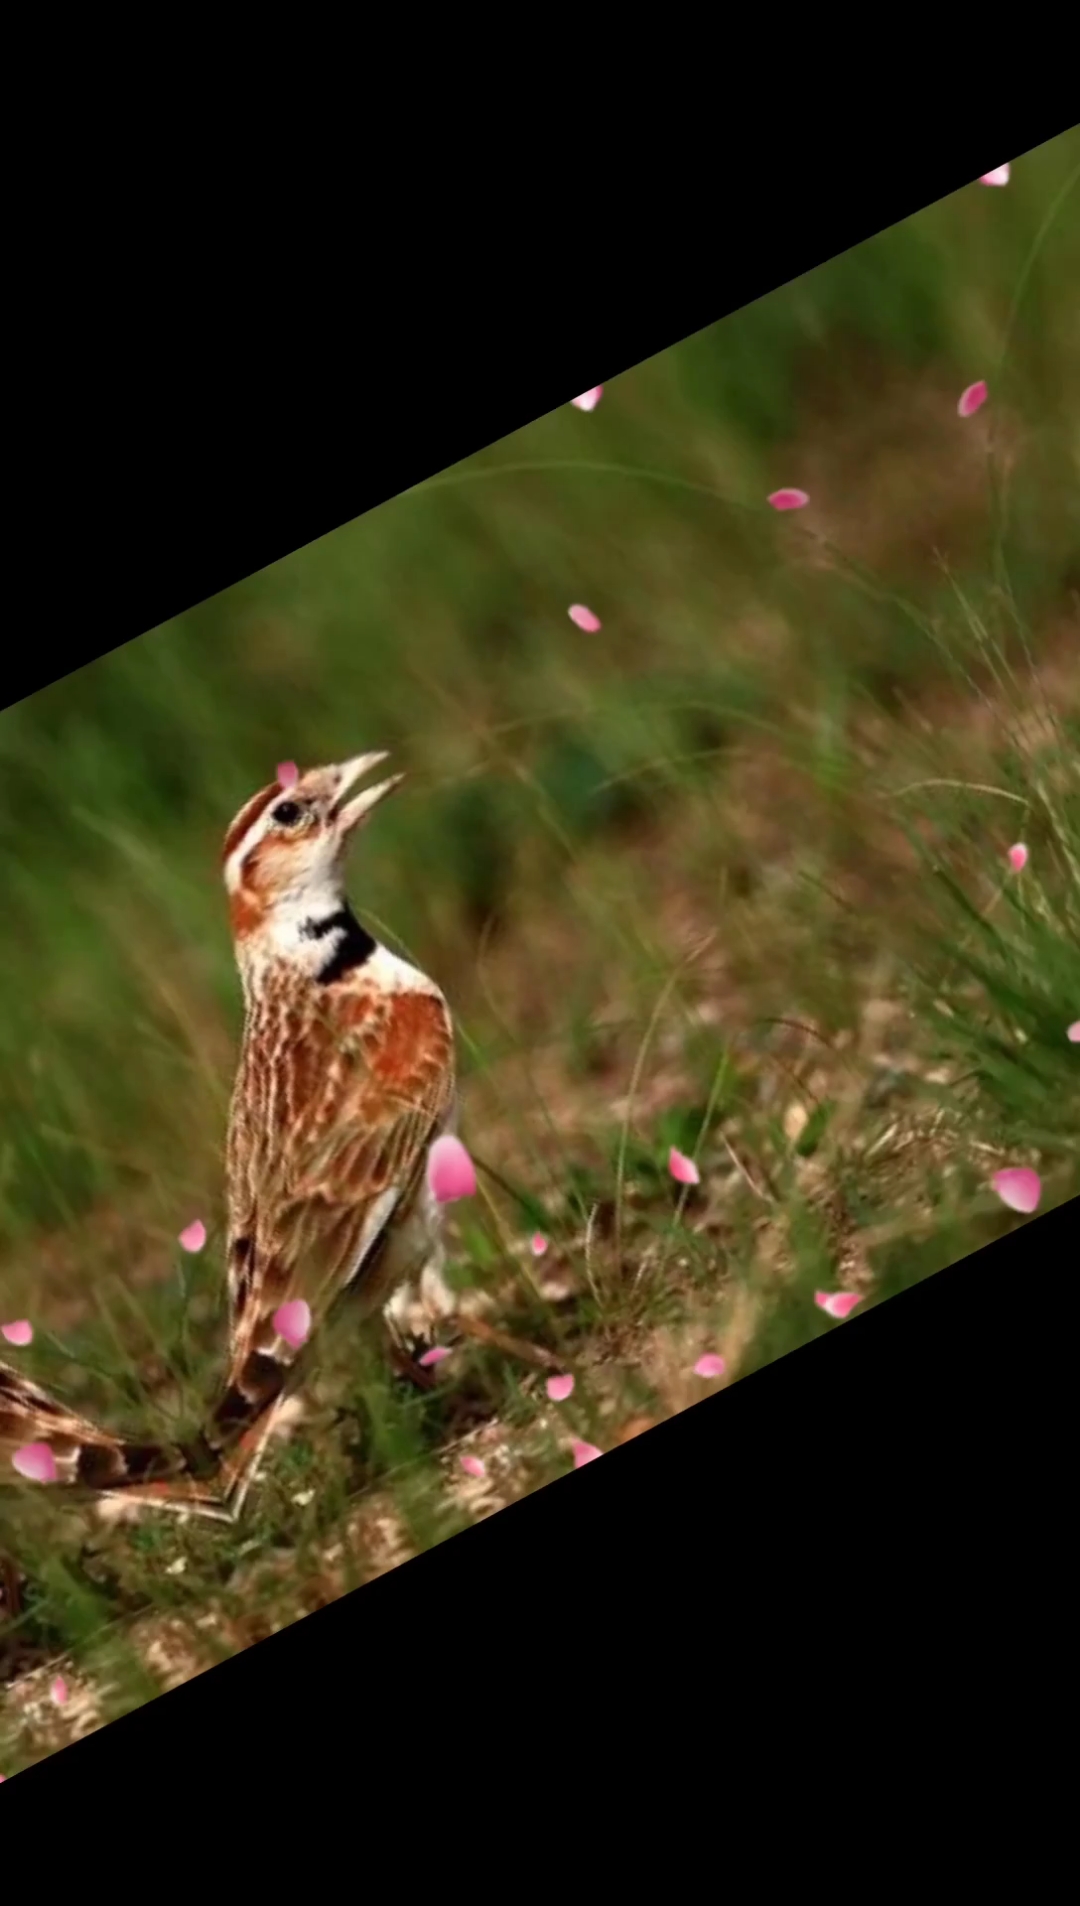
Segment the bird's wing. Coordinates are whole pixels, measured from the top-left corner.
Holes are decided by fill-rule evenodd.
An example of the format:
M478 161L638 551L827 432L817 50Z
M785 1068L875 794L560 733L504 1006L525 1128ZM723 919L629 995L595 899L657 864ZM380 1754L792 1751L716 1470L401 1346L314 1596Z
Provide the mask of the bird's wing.
M412 1204L430 1143L447 1115L453 1095L453 1033L445 1001L434 991L381 992L369 983L327 988L311 1001L270 1003L251 1019L234 1102L229 1148L231 1348L228 1393L218 1412L219 1425L243 1426L278 1396L298 1351L280 1336L272 1320L282 1305L302 1300L310 1308L312 1335L339 1294L363 1278L389 1225Z

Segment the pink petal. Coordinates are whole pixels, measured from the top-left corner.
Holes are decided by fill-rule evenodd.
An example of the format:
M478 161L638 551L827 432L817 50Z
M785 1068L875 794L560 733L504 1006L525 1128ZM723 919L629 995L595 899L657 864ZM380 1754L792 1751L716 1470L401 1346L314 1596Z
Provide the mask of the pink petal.
M1028 1168L1008 1168L996 1173L992 1180L993 1188L1004 1204L1014 1211L1027 1215L1035 1211L1039 1205L1042 1190L1040 1178L1036 1172Z
M1010 167L1007 163L981 176L979 182L989 186L1004 186L1008 184L1010 176Z
M273 1327L279 1336L293 1348L299 1348L309 1336L312 1324L312 1315L309 1305L303 1300L292 1300L279 1307L272 1317Z
M285 789L292 786L299 780L299 771L296 763L289 761L285 761L278 764L275 770L275 775L278 785Z
M445 1135L434 1141L428 1156L428 1181L431 1192L438 1204L452 1202L475 1194L477 1187L474 1165L465 1147L455 1136Z
M547 1253L549 1246L547 1238L537 1231L533 1236L530 1242L530 1248L534 1257L540 1257Z
M988 387L985 381L981 380L964 389L957 405L958 415L962 418L970 417L978 411L986 401L988 396Z
M603 386L598 386L571 400L573 405L584 412L590 412L596 408L603 394Z
M794 488L783 488L770 494L767 499L770 505L777 511L787 511L799 509L806 507L810 500L808 494L800 489Z
M27 1480L44 1483L55 1483L58 1474L54 1455L49 1445L42 1443L31 1443L17 1449L11 1458L12 1467Z
M1067 1030L1067 1039L1074 1044L1080 1043L1080 1019L1070 1025Z
M827 1293L818 1291L815 1295L815 1301L832 1319L845 1319L862 1299L858 1293L847 1292Z
M471 1477L479 1479L484 1477L486 1473L485 1465L481 1459L471 1455L465 1455L460 1458L460 1465L462 1470Z
M1009 848L1007 856L1011 868L1015 871L1021 871L1026 866L1029 856L1027 846L1021 843L1017 843Z
M575 1440L572 1445L574 1468L577 1469L600 1457L603 1453L599 1448L587 1442Z
M69 1692L66 1682L62 1676L57 1676L50 1685L50 1697L57 1706L63 1706L68 1702Z
M195 1220L184 1229L179 1235L179 1242L183 1249L191 1253L198 1253L204 1248L207 1237L206 1227L201 1220Z
M694 1162L673 1147L669 1153L668 1165L671 1176L679 1183L690 1186L698 1185L700 1181L700 1174Z
M694 1367L694 1374L705 1379L715 1379L724 1375L726 1367L724 1357L712 1353L701 1356Z
M0 1326L0 1334L7 1341L13 1345L23 1347L30 1344L33 1339L33 1328L28 1320L17 1320Z
M594 633L600 630L602 625L600 620L591 609L584 605L576 604L571 606L568 612L570 618L575 625L584 631L590 633Z
M452 1352L448 1347L436 1345L432 1347L422 1354L418 1360L420 1367L428 1368L437 1365L451 1356Z
M553 1402L559 1403L568 1399L573 1392L575 1384L575 1378L570 1373L549 1378L546 1384L546 1392L549 1399Z

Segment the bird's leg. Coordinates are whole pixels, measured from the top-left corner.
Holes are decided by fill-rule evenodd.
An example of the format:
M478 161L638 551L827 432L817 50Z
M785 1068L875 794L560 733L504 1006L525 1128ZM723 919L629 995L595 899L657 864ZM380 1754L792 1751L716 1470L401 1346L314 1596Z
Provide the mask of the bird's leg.
M388 1320L387 1327L387 1351L388 1361L393 1372L398 1378L415 1388L425 1391L432 1391L436 1386L437 1379L433 1370L422 1366L409 1343L402 1341Z
M535 1367L559 1371L563 1366L559 1359L541 1347L512 1336L465 1312L444 1277L445 1251L437 1230L427 1232L428 1251L417 1276L417 1261L414 1257L412 1274L401 1279L383 1310L391 1340L391 1355L400 1374L431 1388L431 1374L418 1362L426 1350L440 1343L451 1344L465 1337Z
M441 1233L441 1213L426 1184L410 1217L392 1237L382 1273L391 1294L383 1306L383 1316L390 1338L393 1358L401 1373L422 1387L431 1387L434 1377L419 1361L428 1352L456 1336L458 1300L444 1278L445 1248Z
M407 1276L397 1283L382 1311L389 1339L391 1361L399 1375L422 1389L432 1389L436 1381L433 1368L425 1367L421 1359L447 1337L455 1334L452 1327L456 1306L454 1296L445 1283L442 1273L442 1253L439 1249L417 1275Z
M16 1560L8 1554L0 1552L0 1625L15 1620L21 1610L20 1573Z

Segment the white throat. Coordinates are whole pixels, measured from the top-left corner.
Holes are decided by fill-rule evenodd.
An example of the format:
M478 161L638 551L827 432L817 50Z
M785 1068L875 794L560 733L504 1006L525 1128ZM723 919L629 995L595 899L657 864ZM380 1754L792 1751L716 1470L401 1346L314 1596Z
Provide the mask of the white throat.
M270 962L285 961L296 971L314 980L330 964L348 937L348 901L343 885L330 879L316 885L309 884L293 893L279 897L264 919L259 933L248 943L240 943L240 967L249 971Z
M266 933L275 951L290 957L302 957L305 949L316 949L316 964L320 964L317 950L323 946L323 964L331 952L333 936L345 930L340 926L331 929L324 939L312 935L312 930L344 913L349 906L343 884L328 880L315 886L309 884L296 893L282 896L271 909L266 924Z

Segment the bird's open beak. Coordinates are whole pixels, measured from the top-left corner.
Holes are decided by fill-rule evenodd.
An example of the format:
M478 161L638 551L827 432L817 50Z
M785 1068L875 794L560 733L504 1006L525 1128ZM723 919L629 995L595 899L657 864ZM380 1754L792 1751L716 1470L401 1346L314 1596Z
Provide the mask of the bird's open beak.
M344 836L369 816L375 807L403 781L404 775L398 774L362 792L351 801L345 802L344 797L357 781L387 759L386 751L360 755L338 767L338 788L332 813L337 831Z

